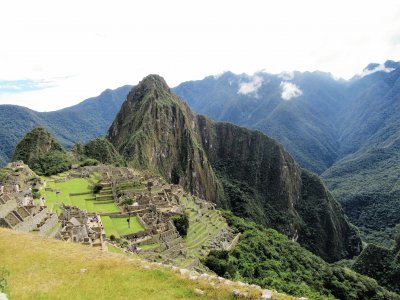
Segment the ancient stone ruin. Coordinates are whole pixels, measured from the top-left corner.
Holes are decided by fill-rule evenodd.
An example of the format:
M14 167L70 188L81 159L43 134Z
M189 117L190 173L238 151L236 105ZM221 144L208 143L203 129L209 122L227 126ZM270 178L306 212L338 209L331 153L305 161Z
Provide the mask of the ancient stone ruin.
M6 169L8 172L0 186L0 226L24 232L36 232L40 235L54 236L56 227L58 223L58 218L56 214L50 213L45 205L45 199L41 199L38 204L34 204L32 192L32 186L35 181L34 174L22 161L9 163Z
M62 204L61 208L62 212L60 216L61 227L55 237L64 241L69 241L97 247L101 250L106 249L105 244L105 232L101 220L97 214L93 213L89 213L76 207Z

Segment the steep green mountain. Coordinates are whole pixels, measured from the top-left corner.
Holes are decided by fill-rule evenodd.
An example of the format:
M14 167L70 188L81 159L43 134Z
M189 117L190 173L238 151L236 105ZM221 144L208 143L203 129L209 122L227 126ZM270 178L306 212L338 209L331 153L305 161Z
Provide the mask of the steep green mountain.
M0 166L5 165L11 158L16 145L21 138L30 130L38 126L46 127L64 146L69 147L76 143L84 143L94 138L103 136L109 127L131 87L132 86L124 86L114 90L106 90L97 97L90 98L74 106L53 112L37 112L23 107L12 105L0 105Z
M83 161L86 159L93 159L104 164L109 164L117 166L124 166L125 162L122 156L118 152L115 148L107 139L103 138L99 138L92 140L87 143L83 145L79 144L74 145L72 151L74 155L79 161Z
M384 64L371 64L365 68L362 74L348 81L337 80L328 74L319 72L291 73L275 75L260 72L250 76L244 74L238 75L228 72L216 77L211 76L199 81L184 82L173 90L184 99L196 112L204 113L216 120L229 121L246 127L258 129L279 141L302 166L321 175L336 198L342 204L351 221L360 227L366 240L390 245L394 226L399 223L399 173L400 91L400 62L388 61Z
M347 221L339 205L326 189L318 177L301 169L283 147L260 132L250 130L226 123L215 123L200 115L195 115L181 99L172 93L163 79L156 75L149 75L130 92L108 133L108 138L125 158L129 164L137 168L148 168L159 173L172 182L179 183L192 193L215 202L221 207L231 209L235 214L252 219L261 224L275 228L289 236L328 261L332 261L359 254L361 242L355 229Z
M272 229L265 229L253 223L234 216L230 212L223 215L227 220L229 225L237 232L241 232L240 243L231 251L211 251L204 263L219 275L234 279L239 279L249 282L253 282L264 287L275 288L294 295L305 296L312 299L400 299L400 296L390 292L379 286L375 280L359 274L347 268L329 264ZM381 256L374 260L379 264ZM365 263L364 268L368 269L369 264Z
M292 74L276 75L260 72L250 76L244 74L236 75L230 72L226 72L219 77L207 77L203 80L186 82L181 84L174 89L175 93L185 99L193 110L206 115L217 121L226 121L250 128L258 129L282 143L285 147L302 166L312 171L320 173L327 169L337 159L338 143L338 135L335 131L335 121L339 115L341 106L345 100L344 89L346 82L334 80L329 74L320 72L306 73L296 72Z
M158 172L173 183L179 183L192 193L207 199L218 202L220 198L218 194L220 190L216 177L200 144L195 125L195 117L186 104L173 94L163 79L156 75L150 75L143 80L138 87L134 88L128 95L108 132L108 139L133 167L141 169L147 169Z
M70 167L72 159L65 150L51 135L45 128L38 127L27 133L24 137L17 145L12 158L13 161L21 161L30 166L33 171L40 175L53 175L68 170Z

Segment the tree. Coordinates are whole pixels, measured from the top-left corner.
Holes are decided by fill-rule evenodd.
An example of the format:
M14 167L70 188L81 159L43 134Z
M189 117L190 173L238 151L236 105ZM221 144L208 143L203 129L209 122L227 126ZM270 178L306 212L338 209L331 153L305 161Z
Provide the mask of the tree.
M189 228L189 219L187 215L185 214L183 214L183 215L175 217L172 219L174 223L174 225L181 236L184 237L186 236Z

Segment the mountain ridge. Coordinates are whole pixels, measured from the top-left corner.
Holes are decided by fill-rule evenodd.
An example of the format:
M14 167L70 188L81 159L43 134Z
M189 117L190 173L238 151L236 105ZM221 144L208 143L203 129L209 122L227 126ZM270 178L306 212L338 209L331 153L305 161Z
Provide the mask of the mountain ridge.
M396 193L398 182L398 170L397 147L400 129L400 101L400 62L388 61L383 64L372 64L360 74L347 81L335 79L327 74L319 72L296 72L277 75L259 72L252 76L228 72L217 77L207 76L204 80L184 82L173 90L186 101L194 111L205 114L217 121L227 121L238 125L260 130L278 140L304 168L320 174L334 195L343 205L352 222L362 227L366 241L382 242L381 234L389 241L393 236L384 231L394 229L392 220L377 217L374 210L384 211L389 215L395 214L399 201ZM245 94L240 93L242 85L256 82L261 84L251 86L256 90ZM287 87L293 97L289 100L282 99ZM379 198L388 200L379 202ZM370 237L372 231L377 233ZM353 192L353 188L361 192ZM388 207L385 202L391 203ZM365 222L369 219L374 222Z
M349 224L340 208L319 179L301 170L297 164L280 144L258 131L253 131L227 123L216 123L200 115L194 114L182 100L171 92L164 79L156 75L149 75L132 89L108 132L108 138L131 166L146 168L158 172L173 183L179 183L192 193L217 203L220 207L232 209L236 214L255 220L261 224L274 227L294 239L298 239L302 244L329 261L356 255L361 249L361 243L354 228ZM311 211L299 209L295 206L303 201L315 203L323 207L324 214L310 206ZM329 230L333 237L322 233ZM320 224L313 227L314 220ZM314 230L305 230L310 225Z
M54 134L58 141L66 147L70 147L76 143L84 143L94 138L103 136L115 116L131 87L132 86L126 85L114 90L107 89L98 96L87 99L76 105L56 111L50 112L37 112L25 107L14 105L0 105L0 166L5 165L11 158L15 147L19 140L29 131L34 128L39 126L44 127Z

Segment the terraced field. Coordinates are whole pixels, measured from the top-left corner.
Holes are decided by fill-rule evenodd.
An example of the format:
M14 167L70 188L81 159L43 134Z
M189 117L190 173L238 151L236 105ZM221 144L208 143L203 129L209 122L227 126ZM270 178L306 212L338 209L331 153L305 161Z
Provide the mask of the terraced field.
M219 211L215 210L201 211L200 207L192 200L185 197L181 197L181 202L185 207L185 211L189 217L189 230L184 242L188 255L188 259L182 259L179 263L179 265L184 267L190 265L196 258L200 258L203 256L202 249L207 248L209 241L220 233L223 229L228 227L225 219L221 216Z
M49 178L43 178L46 182L46 187L52 189L46 191L44 187L40 192L46 199L46 205L55 210L60 211L59 204L62 202L69 205L74 205L89 212L104 213L108 213L119 212L120 210L113 201L112 192L110 187L105 187L96 194L92 194L92 187L99 181L98 174L92 174L90 178L74 178L61 182L55 181L64 178L68 174L61 174ZM227 223L217 210L202 210L199 205L195 203L194 199L181 196L180 201L189 217L189 228L187 236L183 240L183 245L187 254L186 256L181 255L176 258L177 265L184 267L190 266L205 255L210 246L211 241L220 234L223 229L228 227ZM130 226L128 226L127 218L119 218L112 216L107 216L103 215L101 218L107 237L113 236L117 238L144 230L134 215L130 219ZM136 184L123 183L119 188L123 191L147 191L146 183ZM140 247L143 251L157 249L160 244L151 244ZM155 186L152 191L154 193L161 191L161 187ZM111 251L117 251L120 249L113 249L111 246Z
M59 206L62 202L69 205L73 205L90 212L102 213L113 212L119 212L120 210L115 204L111 197L108 201L101 200L103 201L96 200L96 196L92 194L90 187L93 183L92 178L73 178L63 182L56 182L56 178L43 178L46 182L46 187L52 189L52 191L46 190L42 187L41 194L46 198L46 204L50 209L59 210ZM111 196L111 190L109 190L109 194L103 194L100 196ZM55 192L59 190L59 193Z
M130 226L128 226L127 218L120 218L105 216L101 216L101 219L108 238L112 235L113 235L117 238L119 238L123 235L125 235L138 232L144 230L144 229L135 216L130 217Z

